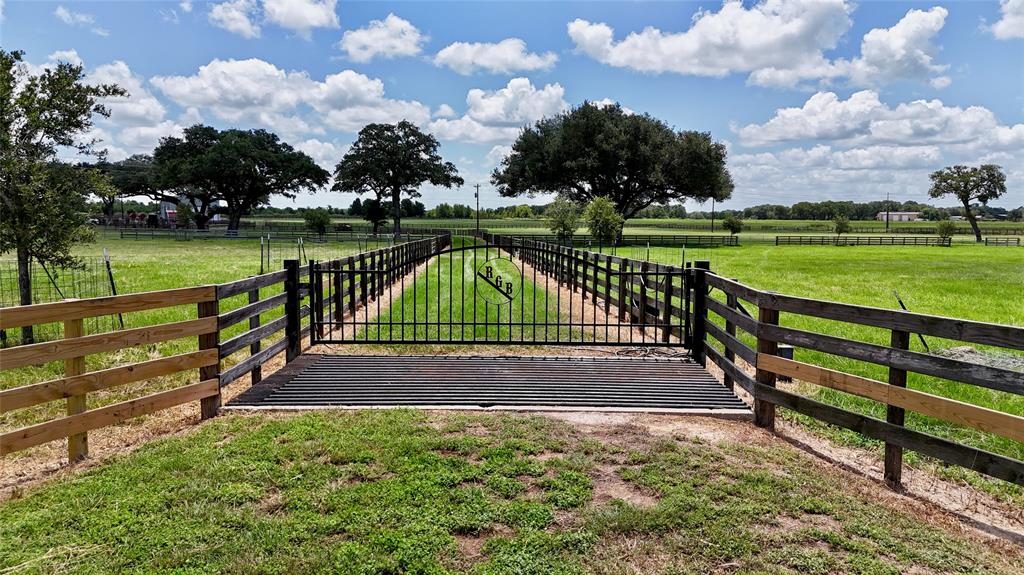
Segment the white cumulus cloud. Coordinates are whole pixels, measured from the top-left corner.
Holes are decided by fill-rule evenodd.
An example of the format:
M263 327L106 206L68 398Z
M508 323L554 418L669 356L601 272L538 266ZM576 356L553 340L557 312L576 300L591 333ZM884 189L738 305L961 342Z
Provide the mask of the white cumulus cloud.
M213 5L208 16L210 23L218 27L246 38L258 38L262 31L256 21L258 14L258 7L255 0L233 0Z
M422 44L429 40L412 23L390 13L384 20L373 20L366 27L345 32L338 47L347 53L349 59L363 63L368 62L375 58L393 58L403 56L413 56L420 53Z
M720 77L735 73L746 73L750 84L779 87L794 87L808 81L826 83L843 78L852 85L871 86L899 79L926 80L941 88L949 84L949 78L936 76L947 68L934 62L938 49L931 41L943 26L948 11L938 6L927 11L912 9L891 28L879 28L866 33L861 44L861 56L851 59L830 60L825 53L835 49L851 26L852 5L844 0L764 0L747 8L739 0L727 0L718 12L698 11L686 32L666 32L650 26L616 41L613 29L606 24L577 19L568 24L568 32L578 51L608 65L646 72Z
M265 21L293 31L303 38L307 39L311 38L311 30L317 28L339 28L339 23L335 9L337 0L263 0L263 10Z
M550 69L557 61L557 55L551 51L543 54L528 52L525 42L518 38L509 38L497 43L477 43L455 42L441 50L434 58L434 64L448 67L462 75L469 75L478 71L485 71L493 73L509 73Z
M1001 19L991 26L991 33L998 39L1005 40L1019 38L1024 38L1024 0L1000 0Z
M421 126L430 119L430 108L419 102L386 98L383 82L351 70L346 70L326 76L321 82L313 79L304 71L286 71L260 59L234 60L215 59L190 76L153 77L150 82L177 104L208 110L222 120L270 127L286 136L307 133L323 133L324 125L344 131L354 132L371 122L395 122L405 119Z
M430 123L430 130L442 139L478 143L510 142L516 138L523 127L544 117L556 114L566 109L568 105L564 98L564 88L558 84L549 84L538 90L527 78L514 78L507 83L506 87L492 91L471 88L466 97L467 111L462 117L452 119L440 118Z
M856 145L890 144L910 147L924 145L966 146L975 149L1024 148L1024 124L1002 126L991 111L981 106L959 107L946 105L938 99L905 102L892 107L880 101L878 92L866 90L852 94L846 101L831 92L820 92L810 97L801 108L781 108L764 124L752 124L735 129L745 146L759 146L806 140L847 142Z

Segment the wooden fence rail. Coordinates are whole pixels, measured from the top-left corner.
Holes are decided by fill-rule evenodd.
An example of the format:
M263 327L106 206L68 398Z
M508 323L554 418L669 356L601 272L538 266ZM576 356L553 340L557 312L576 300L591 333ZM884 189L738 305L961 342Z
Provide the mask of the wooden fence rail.
M831 235L813 236L779 235L775 237L775 246L798 245L825 245L848 246L900 246L915 245L948 247L952 246L950 237L890 236L845 236Z
M790 296L757 289L699 268L686 269L549 245L559 255L530 263L541 273L558 277L572 289L579 289L618 307L621 319L646 317L649 323L661 317L667 327L673 317L683 319L683 333L678 333L678 320L672 335L681 338L699 363L707 357L723 371L726 385L738 385L753 397L756 424L770 428L774 425L775 409L780 406L886 443L884 479L893 487L901 482L903 448L1024 486L1024 462L904 427L906 410L1017 441L1024 441L1024 417L907 388L907 373L915 373L1017 395L1024 395L1024 373L909 350L910 335L916 334L1024 352L1024 328ZM882 403L888 408L885 420L845 410L776 386L783 377L822 386ZM888 381L878 381L779 356L784 345L887 367ZM788 316L803 316L890 330L889 346L791 328ZM634 270L664 272L674 270L683 274L684 286L664 286L652 281L640 288L635 281L623 281L621 273ZM531 240L486 234L485 239L514 253L517 247L542 246ZM654 290L670 287L672 298L663 298L653 310L645 299L643 289ZM579 268L589 261L595 276L586 281ZM535 250L521 250L522 257L531 258ZM757 313L744 313L748 306Z
M213 417L220 406L221 388L249 373L254 384L262 378L262 366L282 352L299 347L310 326L300 324L315 311L300 301L311 293L309 282L300 282L309 275L310 265L301 266L293 259L287 269L222 284L5 308L0 309L0 329L51 323L64 323L64 339L0 349L0 371L64 361L64 377L0 391L0 414L66 399L66 416L0 433L0 456L67 437L69 461L73 462L88 456L87 432L189 402L200 400L202 418ZM385 281L399 281L414 262L451 241L448 235L404 243L316 265L360 267L391 270ZM198 350L86 373L85 356L185 338L195 338ZM82 333L82 319L119 313L124 314L195 305L196 318L90 335ZM198 369L198 381L160 392L90 410L86 408L89 393L191 370ZM348 305L355 309L385 288L385 282L362 289ZM245 304L221 313L221 303L245 295ZM222 371L221 363L247 349L248 355ZM262 314L279 314L282 307L294 307L294 312L263 322ZM247 330L224 338L221 333L246 321Z

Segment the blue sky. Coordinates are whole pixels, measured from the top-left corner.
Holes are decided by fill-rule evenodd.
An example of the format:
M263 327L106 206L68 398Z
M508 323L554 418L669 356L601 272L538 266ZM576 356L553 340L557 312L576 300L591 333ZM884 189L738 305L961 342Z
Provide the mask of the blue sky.
M38 69L59 60L81 61L91 81L116 82L130 90L131 99L111 103L112 118L97 121L96 132L112 159L151 150L161 138L199 121L221 127L268 128L331 169L366 122L409 119L440 138L444 157L455 162L468 184L463 190L424 190L424 203L472 202L472 183L483 184L482 205L493 206L519 202L498 197L488 183L488 174L507 150L520 126L586 101L616 101L634 112L652 114L679 129L701 129L728 143L736 190L727 207L826 199L866 201L886 196L925 201L930 171L952 163L998 162L1007 171L1009 192L996 205L1024 205L1024 0L981 2L847 2L843 0L767 0L760 2L358 2L311 0L233 0L218 2L24 2L1 0L0 45L25 51L27 61ZM294 201L276 198L274 205L347 205L353 198L326 191Z

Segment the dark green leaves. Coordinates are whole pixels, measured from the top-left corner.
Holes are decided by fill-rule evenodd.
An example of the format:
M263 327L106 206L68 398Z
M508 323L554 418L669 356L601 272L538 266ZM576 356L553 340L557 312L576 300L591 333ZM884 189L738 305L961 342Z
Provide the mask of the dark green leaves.
M686 199L726 199L731 195L733 183L725 164L726 150L724 145L713 140L710 134L690 131L677 132L664 123L648 115L627 114L618 106L598 106L586 102L579 107L526 128L515 143L512 152L493 173L491 180L503 196L510 197L543 193L557 193L579 203L586 203L597 197L605 197L612 201L623 218L629 218L648 206Z

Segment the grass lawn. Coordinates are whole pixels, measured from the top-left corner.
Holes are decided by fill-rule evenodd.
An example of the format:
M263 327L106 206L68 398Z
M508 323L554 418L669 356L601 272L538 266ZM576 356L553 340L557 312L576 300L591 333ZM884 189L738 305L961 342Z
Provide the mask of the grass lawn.
M886 308L900 309L893 293L896 289L910 310L914 312L1020 326L1024 326L1024 305L1020 302L1024 280L1024 249L958 245L950 248L921 247L747 246L686 251L686 259L709 259L713 271L757 288L792 295ZM915 374L909 374L909 387L1015 414L1024 414L1024 397ZM1024 443L908 413L908 426L1024 460ZM781 325L885 345L890 342L887 330L781 313ZM888 372L882 367L808 350L797 350L795 359L884 381ZM880 404L825 388L814 388L814 393L828 402L883 418L886 410ZM680 248L650 248L651 260L678 265L681 257ZM926 336L927 343L933 351L966 344ZM911 337L911 350L925 352L919 338ZM853 432L842 434L846 439L870 445ZM619 249L620 256L636 257ZM724 299L717 291L712 297Z
M610 426L599 432L536 416L431 414L410 410L311 413L292 417L225 415L183 436L155 441L102 467L46 485L0 507L0 573L222 573L471 574L782 573L1021 573L1021 550L938 528L919 514L874 501L881 487L841 473L758 430L745 439L713 441L680 434L656 437L635 426Z

